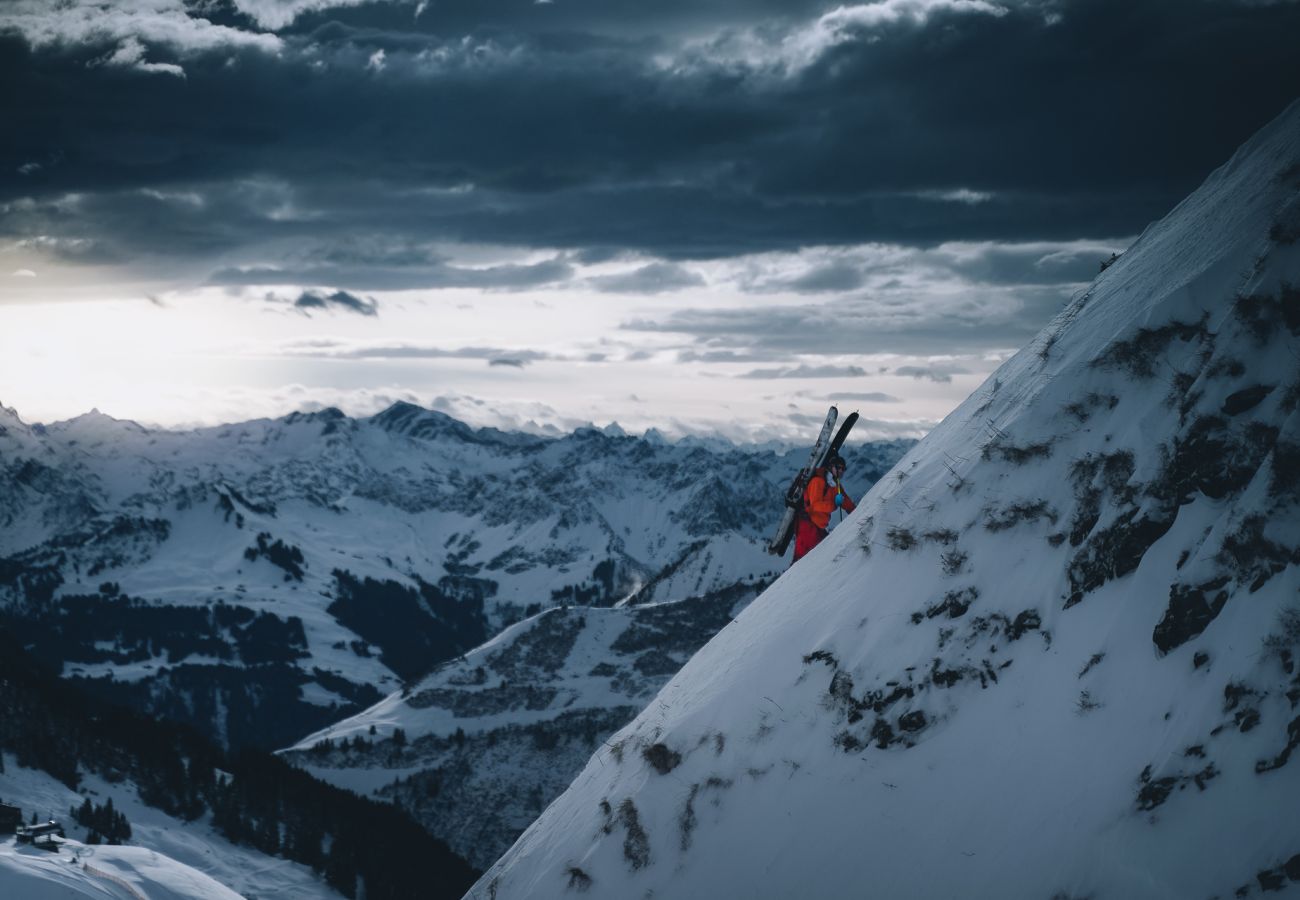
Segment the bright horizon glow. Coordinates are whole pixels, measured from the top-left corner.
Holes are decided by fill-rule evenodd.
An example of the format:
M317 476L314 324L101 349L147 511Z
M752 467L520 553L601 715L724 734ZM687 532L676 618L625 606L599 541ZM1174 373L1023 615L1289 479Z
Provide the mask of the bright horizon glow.
M679 262L630 253L590 262L571 250L445 244L423 250L444 261L441 277L500 286L365 291L307 284L203 286L212 272L159 264L74 264L57 257L58 242L31 240L0 247L0 265L14 274L0 279L0 401L33 423L63 420L94 410L154 427L182 428L280 416L334 406L353 416L371 415L399 400L445 412L471 425L548 433L616 423L631 434L654 429L668 436L719 435L737 442L803 441L830 401L862 413L858 438L921 437L965 398L1084 284L1070 280L1130 241L950 242L928 249L881 243L758 253L714 260ZM559 272L553 284L511 286L510 277ZM227 271L254 278L260 264L253 262ZM997 274L1011 264L1018 278Z
M808 302L784 292L746 295L727 282L735 272L709 263L696 267L718 283L671 295L634 296L568 289L497 292L464 289L369 293L379 306L379 315L294 309L291 299L300 292L287 288L203 289L155 294L155 299L4 302L0 307L0 402L17 410L26 422L53 422L95 410L115 417L170 429L210 425L337 405L351 416L370 415L398 400L442 410L475 426L568 431L586 424L617 424L635 434L653 428L671 436L718 434L740 442L804 438L803 416L817 415L834 392L898 399L838 401L863 412L865 435L919 437L983 380L1005 354L961 356L949 383L898 375L893 370L933 366L935 357L886 353L817 355L794 352L729 361L681 360L681 352L709 349L676 333L629 330L624 324L699 309L703 293L710 309L740 313ZM867 372L843 377L743 378L747 373L801 368Z

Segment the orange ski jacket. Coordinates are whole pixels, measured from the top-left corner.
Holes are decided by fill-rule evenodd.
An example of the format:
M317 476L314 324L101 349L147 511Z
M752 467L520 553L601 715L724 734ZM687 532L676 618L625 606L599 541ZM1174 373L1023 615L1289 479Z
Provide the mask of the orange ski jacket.
M843 496L842 507L846 512L851 512L855 507L854 502L832 475L828 484L828 469L820 468L815 470L804 491L803 504L804 512L813 524L824 530L829 527L831 516L835 509L835 496L838 492Z

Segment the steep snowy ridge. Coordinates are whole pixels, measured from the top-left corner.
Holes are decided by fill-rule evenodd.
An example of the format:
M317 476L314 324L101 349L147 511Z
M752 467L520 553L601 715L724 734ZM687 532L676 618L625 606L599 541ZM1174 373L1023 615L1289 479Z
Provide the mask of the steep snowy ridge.
M0 439L16 442L30 437L30 429L19 417L17 410L0 404Z
M585 769L470 892L475 898L557 897L583 891L618 897L806 897L1211 898L1300 889L1300 672L1300 291L1300 102L1253 139L1133 247L876 485L845 526L756 600L683 668L639 717L598 750Z
M63 531L73 528L98 512L99 498L90 479L85 473L63 465L60 450L44 440L44 430L39 426L32 427L23 422L14 410L0 407L0 557L48 540Z

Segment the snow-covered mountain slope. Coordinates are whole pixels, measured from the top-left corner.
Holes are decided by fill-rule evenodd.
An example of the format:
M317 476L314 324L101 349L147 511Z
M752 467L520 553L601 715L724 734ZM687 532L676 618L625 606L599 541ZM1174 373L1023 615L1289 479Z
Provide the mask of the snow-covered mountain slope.
M1300 293L1300 102L1267 127L1097 279L1093 285L878 483L848 522L755 601L682 669L637 719L615 736L470 893L480 898L556 897L586 890L608 897L792 897L1209 898L1300 888L1300 672Z
M313 889L318 880L343 896L385 900L461 896L479 873L407 816L394 808L323 783L268 754L248 749L228 753L184 726L99 702L65 681L0 629L0 791L8 806L17 801L24 816L56 817L85 827L72 835L91 844L94 834L147 847L195 867L250 896L325 896L330 892ZM12 825L12 809L0 809L0 820Z
M17 844L12 835L0 838L0 896L20 900L75 897L197 900L272 897L332 898L340 897L304 866L229 843L203 822L184 822L140 802L135 787L129 780L111 783L90 775L75 792L45 773L19 766L13 755L5 754L0 772L0 803L21 808L29 820L32 813L44 820L53 817L63 825L68 839L57 853ZM132 830L128 845L85 844L89 830L71 819L68 809L81 806L89 798L97 806L111 800L115 810L126 816Z
M192 868L149 850L135 847L110 847L79 863L74 854L86 848L77 842L69 842L58 854L15 844L11 839L0 845L0 889L5 896L34 900L69 900L73 898L91 898L95 900L136 900L140 897L162 900L239 900L239 895Z
M792 462L770 450L707 447L584 430L557 440L472 428L438 413L399 403L369 419L351 419L334 410L184 432L151 430L95 412L51 426L27 425L11 410L0 407L0 617L34 650L107 697L190 723L232 745L282 746L381 699L385 693L481 643L502 627L560 603L659 602L717 590L775 572L782 564L761 552ZM864 488L892 465L908 445L893 442L852 447L853 480Z
M568 784L600 744L633 718L693 653L731 620L765 585L758 582L671 603L613 608L568 607L549 610L510 628L485 645L439 669L409 689L395 693L367 711L310 736L282 755L324 781L397 803L462 856L483 869L492 864Z

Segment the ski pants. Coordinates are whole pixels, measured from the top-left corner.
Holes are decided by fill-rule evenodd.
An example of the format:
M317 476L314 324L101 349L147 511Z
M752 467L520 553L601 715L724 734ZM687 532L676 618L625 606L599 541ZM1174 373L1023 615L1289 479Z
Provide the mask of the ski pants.
M802 515L797 519L795 538L795 546L792 565L818 545L827 536L828 531L817 526L807 517Z

